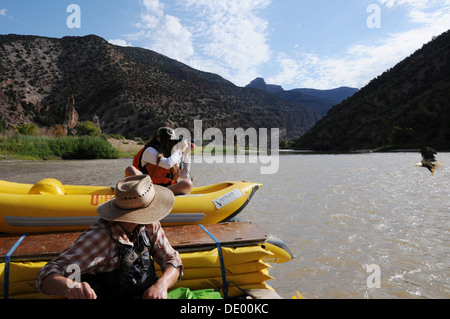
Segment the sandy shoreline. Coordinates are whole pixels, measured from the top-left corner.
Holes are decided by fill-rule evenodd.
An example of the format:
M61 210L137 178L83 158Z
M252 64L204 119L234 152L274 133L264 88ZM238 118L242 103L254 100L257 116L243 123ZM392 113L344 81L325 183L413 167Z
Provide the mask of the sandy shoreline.
M112 138L108 139L108 141L112 146L121 152L124 153L136 154L144 145L137 142L133 140L121 139L113 139Z

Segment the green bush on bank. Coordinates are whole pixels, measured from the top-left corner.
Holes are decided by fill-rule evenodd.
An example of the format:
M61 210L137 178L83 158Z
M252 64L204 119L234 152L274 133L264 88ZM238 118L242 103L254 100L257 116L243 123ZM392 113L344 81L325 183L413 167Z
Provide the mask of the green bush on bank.
M100 136L100 130L96 127L94 123L90 121L86 121L84 122L78 123L75 128L77 137L78 136Z
M46 160L53 159L110 159L119 157L119 151L113 147L108 141L100 137L86 136L73 136L52 138L43 136L31 136L18 134L9 138L0 138L0 152L6 155L27 159L42 159Z
M39 133L39 129L37 125L35 124L29 124L23 123L25 124L22 124L15 126L16 131L20 134L22 135L26 135L37 136Z

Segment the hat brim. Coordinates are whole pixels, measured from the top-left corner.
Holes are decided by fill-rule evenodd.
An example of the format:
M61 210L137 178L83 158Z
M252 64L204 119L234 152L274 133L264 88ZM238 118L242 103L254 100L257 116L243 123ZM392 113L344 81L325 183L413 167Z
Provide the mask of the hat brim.
M123 209L117 206L115 199L113 199L101 204L97 208L97 214L102 218L109 221L124 222L140 224L151 224L159 221L168 215L171 211L174 205L175 199L173 192L165 187L154 185L155 189L155 196L151 203L146 207L135 209Z

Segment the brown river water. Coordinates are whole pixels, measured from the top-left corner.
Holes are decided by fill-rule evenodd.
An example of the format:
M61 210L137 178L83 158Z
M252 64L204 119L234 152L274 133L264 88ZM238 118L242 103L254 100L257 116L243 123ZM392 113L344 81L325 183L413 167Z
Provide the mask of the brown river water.
M444 168L433 176L425 169L412 166L421 159L419 153L399 153L336 155L320 155L285 153L279 155L279 167L276 174L261 175L261 167L269 166L261 161L250 164L248 158L241 158L245 163L193 163L191 170L196 186L205 185L228 180L245 180L264 184L238 218L259 224L271 234L283 240L296 256L295 260L282 264L273 264L270 273L275 279L268 281L283 298L290 298L298 291L306 298L450 298L450 153L438 153L437 158L443 162ZM43 178L50 177L55 178L66 184L114 186L124 176L123 169L131 163L131 159L112 160L23 162L11 161L0 161L0 179L15 182L34 183Z

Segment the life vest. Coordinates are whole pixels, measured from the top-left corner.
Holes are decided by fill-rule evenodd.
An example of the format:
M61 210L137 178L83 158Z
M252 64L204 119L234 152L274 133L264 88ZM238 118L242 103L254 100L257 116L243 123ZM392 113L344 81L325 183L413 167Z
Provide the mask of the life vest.
M148 174L147 170L142 165L142 159L143 153L147 147L145 146L134 156L133 161L133 166L143 173L144 174Z
M141 298L145 290L154 284L158 278L155 269L154 262L150 254L149 249L151 243L144 228L140 228L136 242L133 246L122 244L118 242L119 248L120 267L110 272L95 274L85 274L81 276L81 280L89 283L91 287L96 292L98 299L114 299L118 298L125 299L132 299ZM105 221L109 228L109 224Z
M133 166L139 170L144 174L148 174L152 180L153 183L157 185L168 186L176 184L179 174L179 169L177 165L176 165L169 169L166 169L150 163L148 163L144 166L142 166L142 157L144 152L147 147L143 147L133 158Z

